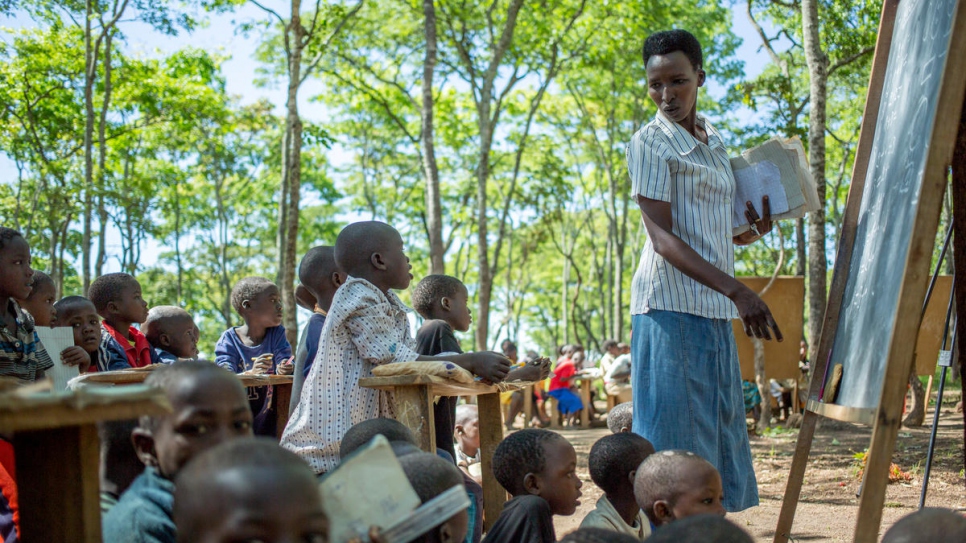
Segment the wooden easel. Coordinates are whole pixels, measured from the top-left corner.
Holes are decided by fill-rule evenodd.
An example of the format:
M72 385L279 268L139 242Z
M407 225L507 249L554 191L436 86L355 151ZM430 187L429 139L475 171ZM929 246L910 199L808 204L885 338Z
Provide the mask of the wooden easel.
M903 267L896 312L891 323L885 318L883 326L891 325L892 332L878 406L870 409L850 407L819 401L822 392L843 305L853 300L844 300L857 232L860 209L878 119L888 119L889 111L879 112L900 0L885 0L883 7L864 116L835 268L816 359L813 363L809 396L774 537L775 543L784 543L789 540L818 416L844 421L865 423L874 427L860 500L854 542L873 543L878 539L889 469L901 420L903 401L914 358L916 341L947 176L947 167L953 163L953 143L959 141L959 149L966 149L966 134L960 124L966 82L966 0L960 0L954 8L952 29L945 66L936 66L935 70L943 70L938 97L926 97L936 101L937 112L930 135L909 133L909 137L931 137L906 260L894 264ZM966 185L961 167L966 160L958 156L954 169L954 213L966 214ZM966 291L965 274L957 274L955 289L959 299ZM955 237L960 246L966 248L966 232ZM966 227L956 218L957 235ZM956 249L956 259L964 258Z

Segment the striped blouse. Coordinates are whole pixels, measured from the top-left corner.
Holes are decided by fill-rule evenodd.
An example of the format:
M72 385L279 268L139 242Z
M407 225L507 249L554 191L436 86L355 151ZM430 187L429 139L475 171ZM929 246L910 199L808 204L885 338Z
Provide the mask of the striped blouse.
M34 329L34 323L13 299L9 299L8 307L3 309L16 316L16 330L9 330L4 326L0 325L0 376L14 377L25 383L35 381L53 366L53 362L44 347Z
M709 144L701 143L681 126L658 113L655 119L636 133L627 147L626 154L634 201L642 197L671 203L672 233L689 245L704 259L729 275L734 276L734 251L732 237L732 199L736 186L727 152L719 132L701 115L696 122L706 128ZM648 239L642 252L639 265L632 282L631 297L631 314L643 314L652 309L682 312L708 318L725 319L737 318L738 314L730 299L681 272L655 252L652 242Z

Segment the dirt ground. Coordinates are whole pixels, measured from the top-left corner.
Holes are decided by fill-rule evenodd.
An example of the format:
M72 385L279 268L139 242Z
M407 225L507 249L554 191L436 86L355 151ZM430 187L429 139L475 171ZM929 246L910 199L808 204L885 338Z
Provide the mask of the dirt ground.
M816 431L792 534L793 541L820 541L839 542L852 541L858 509L858 466L854 455L868 449L872 428L823 420ZM753 436L751 442L760 495L760 506L727 517L749 532L757 542L772 542L797 438L797 430L782 429L767 436ZM946 389L926 501L927 506L944 507L962 511L966 509L966 494L963 471L963 417L954 410L960 398L959 391ZM909 482L889 484L887 493L880 536L898 519L917 510L922 483L934 407L930 406L926 425L921 428L901 428L893 461L912 478ZM583 483L581 505L572 517L554 517L558 538L577 528L585 515L594 508L601 492L589 478L587 459L592 443L609 432L605 427L584 430L566 428L559 432L574 444L578 457L578 473Z

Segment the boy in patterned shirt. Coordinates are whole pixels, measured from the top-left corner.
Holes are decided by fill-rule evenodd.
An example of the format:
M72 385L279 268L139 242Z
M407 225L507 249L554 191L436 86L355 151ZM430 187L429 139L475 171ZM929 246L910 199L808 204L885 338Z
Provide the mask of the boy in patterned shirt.
M434 357L418 355L411 334L407 314L409 310L391 290L407 289L412 279L411 268L400 234L390 225L375 221L353 223L340 232L335 245L335 258L339 268L348 275L346 281L336 292L326 318L317 354L300 395L299 403L293 412L280 443L306 460L317 474L326 473L338 466L340 443L347 430L362 421L378 417L394 417L392 393L359 387L358 379L371 376L376 365L398 362L438 360ZM472 373L493 375L493 381L503 381L510 368L509 360L497 353L482 352L441 358L471 368Z
M43 377L46 370L52 367L53 363L33 328L33 322L20 307L14 299L26 299L31 294L34 271L30 267L31 259L29 245L18 231L0 226L0 308L3 312L0 318L0 376L14 377L26 382L31 382Z

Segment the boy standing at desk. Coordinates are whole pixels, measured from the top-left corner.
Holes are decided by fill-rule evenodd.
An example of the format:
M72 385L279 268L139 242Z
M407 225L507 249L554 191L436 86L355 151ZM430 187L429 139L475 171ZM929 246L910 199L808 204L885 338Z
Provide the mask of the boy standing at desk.
M411 268L400 234L388 224L375 221L352 223L340 232L335 245L335 258L340 269L347 274L347 280L336 293L324 325L318 353L301 392L299 401L282 436L281 444L306 460L317 474L326 473L338 466L340 443L347 430L362 421L378 417L394 417L394 401L391 393L360 387L359 378L371 376L376 365L398 362L438 360L417 354L410 330L406 307L391 290L407 289L412 279ZM441 358L461 365L468 364L480 373L488 373L497 381L502 381L509 370L509 361L495 353L483 352ZM482 368L496 366L496 370L488 372Z

